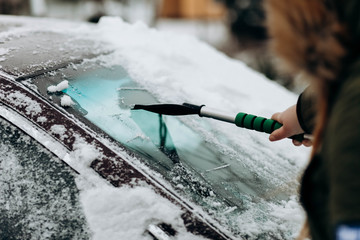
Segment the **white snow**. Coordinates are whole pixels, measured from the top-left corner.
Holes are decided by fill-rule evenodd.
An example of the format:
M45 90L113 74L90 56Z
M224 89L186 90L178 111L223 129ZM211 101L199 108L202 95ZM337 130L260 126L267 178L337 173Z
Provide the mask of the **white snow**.
M53 125L50 129L51 132L54 133L61 135L64 135L66 131L66 130L65 126L61 125Z
M56 92L60 92L68 88L69 86L68 82L69 81L65 80L61 82L55 86L53 85L48 87L47 90L48 92L52 93Z
M61 97L60 102L61 106L65 107L69 107L75 104L72 100L70 96L66 95L65 95Z
M46 122L48 119L45 117L42 116L37 118L37 122L42 123Z
M8 54L9 50L4 48L0 48L0 55L4 55Z
M0 62L6 60L6 55L10 52L9 49L1 48L0 49Z
M104 185L82 191L81 196L86 216L93 233L93 240L109 239L107 240L115 239L152 239L145 231L151 224L166 223L170 224L179 231L176 239L204 239L186 233L185 227L182 221L181 216L182 211L178 207L156 194L153 190L148 187L139 186L132 188L128 187L116 188L106 185Z
M100 154L96 149L95 147L87 143L79 137L77 137L77 139L75 143L74 144L74 150L70 156L70 158L77 162L70 165L73 166L78 166L89 167L91 163L92 162L100 156Z
M69 84L67 80L65 80L56 85L57 86L52 85L47 88L47 91L51 93L60 92L68 88L69 86ZM69 107L75 104L72 100L70 96L66 95L63 95L60 100L60 102L61 106L65 107Z
M25 107L26 113L29 114L34 115L38 114L42 112L41 106L35 101L20 92L16 91L10 92L7 96L14 104L21 107Z
M289 201L282 201L281 204L274 204L273 207L273 212L270 214L278 219L285 219L289 222L285 225L280 222L278 224L283 232L287 232L290 230L295 229L302 225L305 217L305 213L304 212L298 205L298 200L296 196L292 196ZM291 237L295 239L297 236L297 232L292 232L292 236ZM288 228L290 224L291 228Z
M62 139L63 140L66 136L67 138L66 134L66 130L65 126L61 125L54 125L50 128L50 132L54 133L58 135L59 135L60 139Z

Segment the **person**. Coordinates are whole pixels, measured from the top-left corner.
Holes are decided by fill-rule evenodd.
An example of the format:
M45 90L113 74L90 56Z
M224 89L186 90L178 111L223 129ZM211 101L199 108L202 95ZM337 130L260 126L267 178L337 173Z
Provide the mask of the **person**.
M298 239L304 239L309 237L313 240L335 239L339 240L360 239L360 40L360 0L266 0L267 25L272 48L281 61L280 65L293 74L299 74L305 79L309 79L309 86L300 96L297 103L281 113L275 113L272 118L282 123L283 127L273 132L270 136L270 141L276 141L292 135L304 132L313 133L314 141L294 142L295 145L312 145L312 152L310 162L302 176L300 190L300 201L306 213L307 219Z

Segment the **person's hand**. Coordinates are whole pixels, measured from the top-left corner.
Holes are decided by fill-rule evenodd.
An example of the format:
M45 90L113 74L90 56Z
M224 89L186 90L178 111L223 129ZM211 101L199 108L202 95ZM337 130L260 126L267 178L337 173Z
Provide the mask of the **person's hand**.
M282 127L272 132L269 138L270 141L276 141L295 135L299 134L304 133L304 132L299 123L297 116L296 109L296 105L294 105L282 112L275 113L275 114L270 118L277 121L283 125ZM295 146L299 146L303 145L308 147L312 145L312 143L309 139L305 139L301 142L294 140L292 140Z

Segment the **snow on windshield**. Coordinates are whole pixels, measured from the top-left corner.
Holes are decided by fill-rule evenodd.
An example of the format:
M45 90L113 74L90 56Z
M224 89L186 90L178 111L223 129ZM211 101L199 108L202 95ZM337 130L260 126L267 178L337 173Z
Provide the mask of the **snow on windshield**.
M1 48L0 49L0 62L6 60L5 56L9 53L9 49Z
M241 62L229 58L207 45L190 36L181 36L150 29L141 23L130 25L117 18L103 18L94 33L104 41L113 45L116 50L111 59L104 57L104 63L109 66L121 64L127 70L132 78L155 95L163 103L176 103L189 102L195 104L205 104L210 107L234 114L241 111L269 118L274 112L283 110L296 102L297 96L275 83L270 81L260 74L250 69ZM194 118L184 117L182 120L196 131L202 134L206 141L210 142L220 151L234 156L234 164L240 164L249 171L242 174L254 174L278 187L279 192L285 188L289 195L288 200L270 204L247 201L246 210L239 215L227 215L223 221L233 232L237 232L244 236L255 237L268 232L275 234L280 238L289 238L295 235L301 225L303 218L302 212L296 200L296 194L297 180L307 160L308 150L304 148L295 148L289 139L274 143L269 143L268 135L238 128L230 124L204 119L211 127L206 129ZM274 233L278 230L283 233Z

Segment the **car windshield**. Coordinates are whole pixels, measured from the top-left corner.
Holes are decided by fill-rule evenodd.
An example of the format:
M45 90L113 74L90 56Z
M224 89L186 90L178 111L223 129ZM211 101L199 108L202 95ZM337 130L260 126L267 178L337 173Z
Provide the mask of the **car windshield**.
M272 182L267 179L263 178L243 164L238 155L230 154L206 138L206 133L210 127L207 122L197 116L186 116L180 117L166 116L140 110L130 110L134 104L152 104L158 102L156 97L133 80L122 66L105 67L95 61L87 61L81 64L73 65L27 80L23 83L31 85L35 84L38 92L60 105L60 98L64 95L70 96L75 105L65 109L83 120L96 131L105 133L118 142L148 166L162 175L176 190L202 207L213 215L218 217L235 232L242 232L236 220L238 215L250 208L254 202L279 201L289 198L288 188L283 185L276 188L277 181ZM58 84L66 79L70 83L68 88L59 93L50 93L46 90L49 86ZM201 128L194 129L188 121L183 121L189 117L200 124ZM242 158L252 158L245 151L240 149ZM224 142L229 141L224 137L219 136L219 140Z
M229 166L230 157L217 151L198 134L175 117L161 115L141 110L130 110L134 104L150 104L158 102L150 93L138 86L126 73L122 67L117 66L110 69L100 69L82 74L70 80L69 88L63 91L77 102L79 111L86 112L84 117L100 128L116 140L143 156L149 164L169 180L173 180L173 176L179 164L190 170L189 174L193 173L207 183L211 183L212 189L233 205L239 204L236 196L239 192L258 195L251 186L255 179L242 183L241 178L236 172L242 172ZM221 186L226 183L231 183L229 187ZM195 194L202 194L196 190Z

